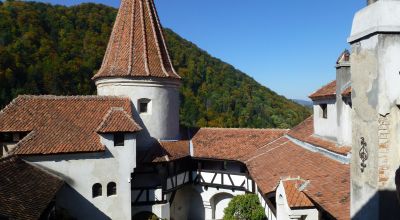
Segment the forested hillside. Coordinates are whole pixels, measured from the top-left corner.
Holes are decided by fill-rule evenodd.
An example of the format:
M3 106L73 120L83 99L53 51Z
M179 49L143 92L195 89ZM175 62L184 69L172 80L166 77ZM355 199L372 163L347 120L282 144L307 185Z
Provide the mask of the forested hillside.
M57 6L40 3L13 1L0 2L0 108L4 106L19 94L37 94L80 95L95 94L95 85L90 79L100 67L117 9L97 4L83 4L72 7ZM183 39L173 32L167 29L165 33L173 63L177 71L183 78L183 86L181 90L181 124L188 126L231 127L275 127L286 128L296 125L310 114L309 110L273 92L245 74L237 70L232 66L218 59L214 58L190 42Z

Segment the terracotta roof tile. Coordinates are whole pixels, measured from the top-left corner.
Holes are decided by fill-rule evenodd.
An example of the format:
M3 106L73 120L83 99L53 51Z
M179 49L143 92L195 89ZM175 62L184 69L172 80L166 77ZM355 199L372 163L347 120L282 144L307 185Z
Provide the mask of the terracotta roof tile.
M308 197L303 193L303 189L299 189L303 186L306 186L309 182L298 179L293 179L291 180L286 180L282 181L289 207L293 209L300 208L310 208L314 207L314 205Z
M165 162L179 159L190 156L190 142L185 140L181 140L183 141L160 141L151 147L148 151L144 152L138 152L138 157L139 163L160 162Z
M122 0L120 7L101 68L93 78L95 79L105 77L154 77L180 79L180 77L175 71L172 65L164 38L162 29L153 0Z
M324 99L332 99L336 98L336 80L335 80L324 86L309 96L309 98L313 100Z
M123 108L111 108L107 114L103 121L100 125L97 131L100 133L111 133L120 132L131 133L136 132L142 130L142 128L133 120L132 116L127 113Z
M0 112L0 132L19 132L24 131L31 132L27 136L18 143L14 153L19 155L36 154L79 153L77 152L93 152L104 151L105 147L100 143L100 139L97 130L107 114L113 108L123 108L125 112L132 114L130 99L126 98L93 96L74 97L42 96L19 96L8 105L4 110ZM123 132L127 127L131 128L132 124L131 120L123 120L121 121L129 124L120 124ZM109 119L114 123L114 117ZM113 127L113 131L119 131Z
M240 129L218 128L201 128L194 136L192 140L194 148L194 157L203 158L223 159L232 160L245 160L249 155L270 142L282 136L288 132L288 130L280 129Z
M11 219L21 220L30 219L38 219L54 198L56 194L64 184L62 180L42 170L27 163L16 157L9 157L0 160L0 216L5 216Z
M351 152L351 147L345 146L338 146L335 142L324 139L321 138L314 135L314 125L313 116L311 116L297 126L292 129L288 134L289 136L304 142L323 148L332 152L336 153L347 156L346 155Z
M234 160L240 161L246 164L252 177L260 188L262 192L266 194L275 191L278 182L289 177L300 177L305 180L309 181L309 185L299 194L289 194L289 202L294 208L302 206L312 206L311 201L315 201L325 210L337 219L350 219L350 184L350 168L348 164L343 164L337 161L331 159L319 153L312 152L297 145L284 136L289 131L285 130L265 129L234 129L212 128L202 128L194 136L192 140L194 148L194 157L199 158ZM337 147L335 143L312 137L313 131L313 124L312 117L311 117L288 133L300 139L309 141L313 144L340 153L347 154L351 149L342 147Z
M350 166L331 159L319 153L312 152L301 147L295 144L288 139L283 137L281 142L274 144L265 150L265 153L246 161L250 174L261 190L265 194L275 191L278 182L282 179L293 177L297 177L309 181L309 184L303 192L309 198L320 205L325 210L337 219L350 219Z

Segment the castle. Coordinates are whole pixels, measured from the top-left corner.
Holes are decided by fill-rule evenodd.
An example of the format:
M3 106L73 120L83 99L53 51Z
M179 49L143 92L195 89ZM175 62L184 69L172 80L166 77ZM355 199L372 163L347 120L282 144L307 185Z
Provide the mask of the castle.
M0 219L53 219L61 216L77 219L141 219L150 213L161 219L223 219L223 211L234 196L250 193L257 195L268 219L398 219L400 215L396 189L400 187L400 171L396 172L400 163L399 131L400 103L400 64L396 58L400 57L400 0L367 1L369 5L355 15L351 36L348 41L351 45L351 52L345 50L336 61L336 79L310 95L313 102L313 115L292 129L268 129L214 128L184 129L179 127L179 91L181 80L171 63L161 26L153 0L122 0L101 68L93 78L98 96L19 96L0 112L0 156Z

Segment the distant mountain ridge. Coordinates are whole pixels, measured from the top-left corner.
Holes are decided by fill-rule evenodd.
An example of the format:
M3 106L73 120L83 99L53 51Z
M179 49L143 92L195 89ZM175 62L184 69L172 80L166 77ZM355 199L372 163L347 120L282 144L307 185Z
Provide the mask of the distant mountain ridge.
M0 108L4 106L19 94L94 95L96 90L91 78L100 67L117 10L114 8L98 4L87 3L70 7L31 2L11 1L0 2L0 30L8 30L0 32ZM180 37L171 30L165 29L165 36L174 67L182 78L180 119L182 125L193 127L247 127L262 128L269 127L288 128L298 124L310 115L310 110L282 96L261 85L249 76L230 65L210 55L192 43Z
M296 103L306 107L310 107L310 109L313 105L314 104L310 101L298 99L292 99L292 101L294 101Z

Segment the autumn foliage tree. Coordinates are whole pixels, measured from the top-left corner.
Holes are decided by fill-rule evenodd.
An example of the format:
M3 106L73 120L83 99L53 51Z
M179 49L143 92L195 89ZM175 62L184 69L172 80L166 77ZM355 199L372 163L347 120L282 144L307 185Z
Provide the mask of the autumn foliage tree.
M20 94L88 95L97 93L91 78L100 67L115 18L117 9L99 4L86 3L70 7L33 2L13 1L9 0L0 4L0 109ZM267 127L288 128L297 124L310 115L310 111L263 86L247 75L232 66L213 57L190 42L181 38L171 30L165 29L165 35L174 67L183 79L183 85L181 89L181 103L180 116L181 124L190 127L242 127L263 128Z
M259 201L257 196L253 194L247 194L243 195L235 196L229 203L227 208L225 208L224 213L224 220L266 220L266 218L264 210Z

